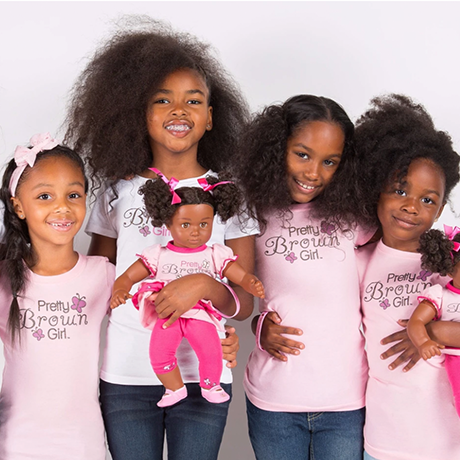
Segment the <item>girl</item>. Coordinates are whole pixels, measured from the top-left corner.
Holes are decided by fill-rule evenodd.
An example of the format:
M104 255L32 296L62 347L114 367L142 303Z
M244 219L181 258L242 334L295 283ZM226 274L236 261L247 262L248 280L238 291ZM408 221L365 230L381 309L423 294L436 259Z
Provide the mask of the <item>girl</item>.
M198 186L198 180L231 165L239 134L247 118L246 105L238 89L205 44L188 35L176 33L158 23L147 21L142 29L118 33L95 56L76 84L67 135L83 152L92 167L92 176L95 181L112 181L98 197L86 230L92 237L90 253L108 256L116 265L118 277L128 268L139 249L156 244L166 245L170 239L168 229L151 227L138 189L155 174L148 168L156 167L167 177L177 177L180 186ZM150 332L142 327L134 307L113 310L109 321L105 353L101 375L101 402L110 451L114 459L161 459L166 429L169 459L196 458L211 460L217 458L230 403L210 404L202 398L196 357L186 341L178 349L178 361L189 395L182 403L165 409L156 407L165 390L151 369L148 352ZM236 302L226 285L204 274L194 274L171 282L162 289L155 301L157 314L168 326L202 299L210 300L223 315L244 319L251 314L253 298L241 288L234 287L242 305L236 315ZM239 262L248 272L253 273L253 239L258 230L249 224L243 229L236 217L224 223L216 217L210 244L227 244L239 256ZM231 395L231 371L225 366L220 380L226 392ZM234 361L235 342L232 336L224 350L224 357Z
M445 349L445 365L448 377L453 390L456 409L460 416L460 396L459 363L458 350L448 349L443 345L431 340L427 331L426 325L433 320L459 321L458 311L460 287L460 272L457 265L460 260L460 231L459 227L454 228L444 225L444 233L438 230L431 230L421 236L418 250L422 255L422 268L444 276L448 275L453 279L443 288L440 284L430 287L417 299L421 302L414 311L407 325L407 332L412 342L418 349L421 356L426 360L436 355L441 356L441 349ZM460 342L457 337L453 336L449 344L459 348Z
M3 341L6 359L0 396L0 458L17 460L29 458L49 460L55 459L104 460L106 454L104 429L97 395L100 325L107 312L115 269L104 257L84 257L73 250L73 241L85 218L87 182L82 159L73 151L61 145L48 134L32 136L30 148L18 147L3 176L1 198L4 205L5 244L0 252L0 336Z
M400 362L410 361L404 370L410 369L420 357L413 348L406 347L410 342L405 331L401 332L399 320L409 318L417 303L417 297L428 286L441 281L438 276L422 268L420 256L417 252L420 236L429 229L440 215L452 189L459 180L459 156L453 150L451 140L446 133L436 130L430 117L422 106L401 95L391 95L372 100L373 107L358 120L355 139L360 158L364 206L380 226L383 236L379 242L362 248L359 255L361 286L361 300L369 366L369 379L366 394L365 457L381 460L435 460L460 458L460 422L451 401L451 392L442 360L438 357L417 363L410 372L405 373L396 368ZM390 341L383 338L398 330L391 340L397 340L393 353L407 349L389 369L385 361L384 345ZM442 343L439 337L433 339Z
M165 224L173 238L166 247L156 244L144 250L141 256L115 281L111 303L112 309L125 302L134 283L138 283L150 275L155 276L158 281L143 283L132 301L140 309L143 326L153 329L150 344L150 361L157 376L167 389L157 406L164 407L172 405L187 397L187 390L182 380L175 355L176 350L182 337L186 337L199 358L200 366L200 384L202 396L211 403L222 403L230 398L218 383L222 372L222 351L216 329L222 330L220 323L221 315L208 303L200 301L167 329L162 328L167 319L159 320L149 301L152 294L160 291L167 282L192 273L204 273L214 277L225 277L254 295L263 298L263 286L255 276L246 272L238 263L231 249L215 243L212 247L205 246L212 233L213 216L217 213L224 222L238 212L242 202L242 194L233 183L227 180L221 181L211 176L198 182L204 188L192 187L176 188L177 182L176 178L166 179L161 172L152 168L162 180L148 181L139 191L144 197L147 212L154 226L159 227Z
M360 229L353 223L361 214L355 191L356 181L355 152L353 142L354 125L342 108L330 99L308 95L298 95L279 105L271 105L255 118L244 137L241 160L241 183L245 184L249 206L255 209L264 233L256 241L256 273L265 286L265 297L257 324L257 345L249 358L244 383L247 396L247 409L251 442L258 459L292 460L312 458L361 460L363 449L364 393L367 375L363 336L360 331L359 291L354 247L368 240L371 234ZM301 334L302 342L295 340Z

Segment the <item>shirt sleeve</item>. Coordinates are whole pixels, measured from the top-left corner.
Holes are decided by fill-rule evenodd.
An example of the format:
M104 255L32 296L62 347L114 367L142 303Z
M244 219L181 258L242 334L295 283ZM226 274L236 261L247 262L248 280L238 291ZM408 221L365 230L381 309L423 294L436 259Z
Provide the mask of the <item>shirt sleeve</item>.
M137 255L144 263L147 268L152 274L154 276L156 275L158 268L158 263L162 246L160 244L156 244L146 248L142 253Z
M442 313L442 300L443 288L439 283L429 287L424 290L421 295L416 298L420 302L425 301L425 300L433 304L436 310L436 315L435 320L440 320Z
M226 246L218 244L214 244L212 247L212 256L214 264L217 270L220 277L223 278L223 272L229 263L237 260L238 256L233 253L232 249Z
M259 227L257 221L249 217L245 211L241 216L236 215L231 218L226 222L225 227L225 239L227 240L240 238L248 236L257 235L260 233Z
M111 202L115 196L109 184L107 187L99 192L90 214L90 216L85 231L90 236L96 234L112 238L118 238L118 232L115 223L115 208Z

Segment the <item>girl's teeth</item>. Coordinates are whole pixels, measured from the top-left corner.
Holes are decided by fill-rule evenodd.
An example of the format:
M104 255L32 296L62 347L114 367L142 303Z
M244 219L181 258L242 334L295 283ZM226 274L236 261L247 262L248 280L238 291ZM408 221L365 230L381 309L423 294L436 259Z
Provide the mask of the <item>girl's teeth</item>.
M166 127L167 130L176 131L185 131L190 129L189 126L185 125L171 125Z
M67 227L71 225L70 223L53 223L50 225L57 227Z
M303 188L309 190L313 190L314 188L313 186L309 186L302 183L298 181L296 181L298 185L299 185Z

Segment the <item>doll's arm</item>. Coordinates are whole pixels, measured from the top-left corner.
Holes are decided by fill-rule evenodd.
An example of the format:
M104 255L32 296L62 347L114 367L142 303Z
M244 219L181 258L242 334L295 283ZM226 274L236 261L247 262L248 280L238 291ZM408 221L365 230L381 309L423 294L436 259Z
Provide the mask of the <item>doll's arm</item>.
M431 339L437 342L449 347L460 348L460 322L452 321L433 321L427 325L427 330Z
M150 273L144 263L140 259L135 262L121 275L115 281L112 292L112 297L110 303L110 307L113 309L117 307L121 304L125 304L127 299L132 297L129 293L133 285L145 279Z
M440 349L445 347L444 346L430 339L426 327L427 324L433 320L436 315L436 310L434 306L431 302L424 300L418 306L413 313L407 325L407 331L410 339L418 349L421 356L424 360L426 360L436 355L441 355Z
M229 262L222 274L232 282L242 287L247 292L251 294L260 298L264 298L264 288L262 283L256 276L252 274L247 272L237 261Z
M281 319L276 312L269 312L265 317L260 327L259 337L257 338L261 348L274 357L282 361L287 361L287 354L298 355L304 348L304 344L288 338L282 334L297 335L302 335L303 331L298 328L290 327L281 325ZM260 319L260 315L253 318L251 326L254 334L257 334L257 326Z

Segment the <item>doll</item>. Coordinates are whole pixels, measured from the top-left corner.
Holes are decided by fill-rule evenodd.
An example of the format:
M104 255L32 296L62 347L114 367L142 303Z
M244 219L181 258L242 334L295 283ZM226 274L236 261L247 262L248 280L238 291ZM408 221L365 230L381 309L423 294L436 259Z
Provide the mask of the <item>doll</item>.
M438 230L430 230L421 236L418 250L422 255L422 267L434 273L438 273L443 276L447 275L453 279L444 286L437 284L426 289L422 296L417 297L420 303L412 314L407 327L408 334L413 344L417 347L422 358L426 360L436 355L441 356L441 349L445 349L445 365L452 388L457 412L460 417L460 356L456 354L459 350L454 349L460 347L460 340L453 334L452 338L446 341L447 347L431 339L428 334L425 326L433 320L452 321L460 321L460 315L458 308L460 301L460 252L460 228L454 228L444 225L444 233Z
M133 285L150 276L154 279L141 284L133 298L134 305L139 309L143 326L152 329L149 352L152 368L167 390L158 404L159 408L175 404L187 396L187 390L182 381L175 354L183 337L187 338L199 359L200 383L202 396L211 403L221 403L227 401L230 397L219 384L222 367L222 351L217 330L224 331L220 322L223 315L215 309L209 301L199 300L193 308L183 314L173 323L170 318L160 319L157 314L155 300L158 293L168 282L189 274L200 273L220 279L225 277L244 288L248 292L260 298L265 297L262 283L252 274L247 273L238 263L231 249L220 244L206 245L211 236L214 218L216 214L225 222L241 209L241 193L233 182L210 176L198 180L199 187L186 187L176 188L178 182L175 178L167 179L158 169L152 168L160 179L148 181L139 191L144 197L145 206L154 226L159 227L165 224L173 239L165 247L158 244L146 248L136 261L115 281L110 308L115 308L132 296L128 293Z

